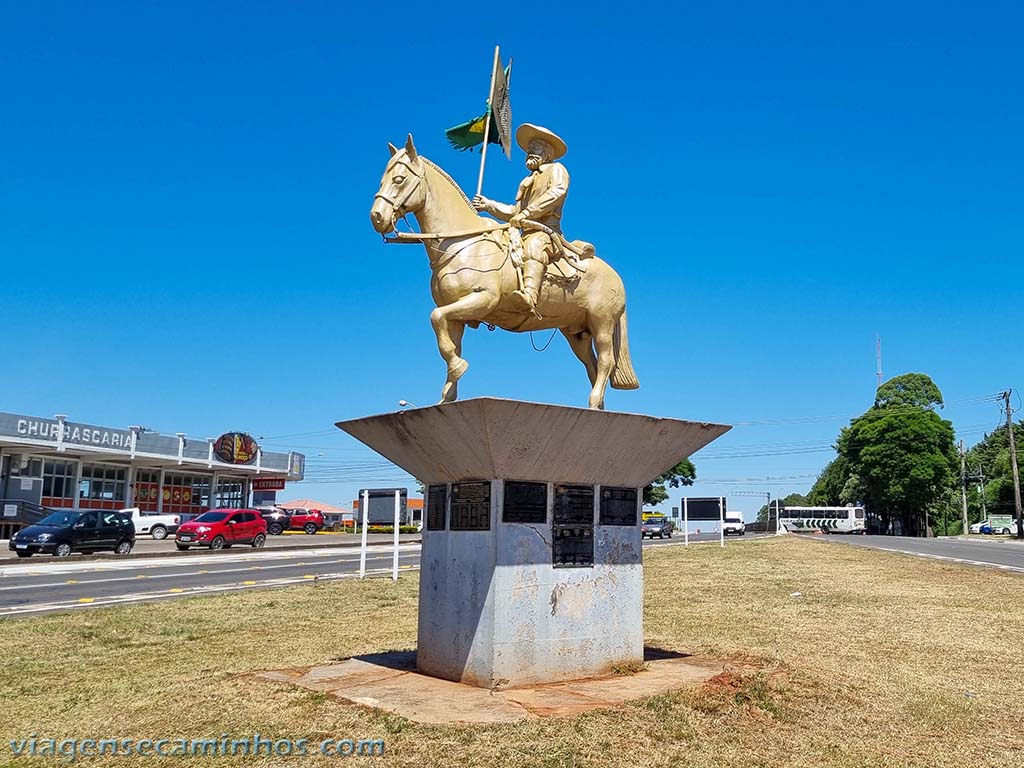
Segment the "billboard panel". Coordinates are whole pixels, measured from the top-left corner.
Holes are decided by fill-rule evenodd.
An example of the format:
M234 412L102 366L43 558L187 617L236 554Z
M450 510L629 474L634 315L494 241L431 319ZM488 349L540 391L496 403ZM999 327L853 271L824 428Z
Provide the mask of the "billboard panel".
M686 518L690 521L719 521L724 514L725 504L724 497L685 497L682 502Z
M361 522L362 518L361 506L364 492L368 493L369 498L368 509L368 523L373 524L379 524L392 525L394 518L394 500L396 491L400 492L400 524L409 524L409 512L407 506L408 488L385 488L383 489L360 489L358 496L353 506L354 511L357 511L356 519Z

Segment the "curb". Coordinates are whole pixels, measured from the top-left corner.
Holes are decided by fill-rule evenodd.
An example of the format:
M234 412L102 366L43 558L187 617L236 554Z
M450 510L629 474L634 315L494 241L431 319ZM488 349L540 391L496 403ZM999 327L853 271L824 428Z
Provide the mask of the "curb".
M1015 536L1011 534L1011 538L987 537L982 538L980 537L950 536L940 536L935 538L939 540L954 541L961 541L974 543L993 544L1001 544L1024 545L1024 542L1017 540Z
M45 565L49 563L60 563L88 561L114 560L118 561L175 557L184 558L202 556L210 550L197 548L186 551L173 550L169 551L134 553L126 557L109 552L90 554L80 554L71 559L55 558L51 556L45 560L31 560L32 564ZM265 548L264 551L291 551L308 549L357 548L362 544L358 539L352 542L345 541L324 543L311 546L308 542L303 544L290 544ZM19 558L12 552L5 552L0 555L0 566L8 562L29 563L28 559ZM237 548L217 550L219 554L250 553L254 550L248 546L241 546ZM421 544L422 538L400 540L399 544ZM390 545L390 542L368 542L367 546Z

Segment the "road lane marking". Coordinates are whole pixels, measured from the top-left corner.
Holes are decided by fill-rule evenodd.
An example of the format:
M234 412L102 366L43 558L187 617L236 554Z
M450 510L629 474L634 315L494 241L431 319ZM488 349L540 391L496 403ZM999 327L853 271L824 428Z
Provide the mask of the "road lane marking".
M74 601L56 602L29 605L0 610L0 616L18 616L88 607L101 607L148 602L173 598L210 595L233 591L288 586L309 583L301 577L293 577L268 580L251 585L241 583L154 592L136 593L127 595L82 599ZM359 578L359 573L354 571L323 574L318 576L318 581L333 581ZM367 569L367 576L389 577L391 568Z
M204 569L193 572L127 576L121 576L87 580L83 582L74 582L80 585L87 585L111 583L123 581L133 581L141 578L152 579L180 578L198 575L217 575L244 572L250 572L253 568L225 568L213 570ZM0 586L0 593L10 591L29 589L41 589L64 586L70 582L60 582L34 583L29 583L6 586ZM313 564L321 566L350 563L357 561L360 557L356 554ZM263 571L298 567L293 563L278 563L259 567ZM407 560L411 557L419 557L419 552L400 552L400 557ZM368 560L382 560L386 559L384 554L368 556ZM386 553L389 558L391 553Z
M359 547L323 547L310 550L294 550L276 551L272 549L262 549L237 555L233 554L214 555L209 554L180 557L150 558L143 557L104 561L103 565L97 565L96 561L60 562L45 566L43 571L39 571L38 566L20 564L0 567L0 577L51 575L61 575L88 572L92 573L139 569L149 570L154 569L187 567L194 563L200 562L204 565L228 563L243 564L258 560L262 562L301 559L309 564L310 559L326 559L338 556L359 557ZM393 553L393 546L375 545L367 548L368 554ZM400 552L419 550L421 545L417 543L406 543L399 546Z
M88 598L79 598L77 602L82 603L93 603L95 599L90 597Z
M859 542L825 539L821 543L835 543L846 544L876 551L895 553L913 556L918 558L931 559L988 568L994 568L1024 574L1024 567L996 563L933 553L921 552L898 548L898 546L881 546L882 542L879 542L880 546L872 546ZM813 541L820 541L816 537L800 535L800 538L809 539Z

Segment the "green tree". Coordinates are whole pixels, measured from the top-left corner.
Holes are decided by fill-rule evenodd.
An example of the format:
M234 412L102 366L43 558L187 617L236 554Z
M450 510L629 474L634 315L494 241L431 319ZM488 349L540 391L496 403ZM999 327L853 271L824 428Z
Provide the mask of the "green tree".
M840 506L845 503L843 490L851 478L850 468L846 460L841 457L836 457L822 470L807 496L812 506Z
M991 514L1015 514L1012 471L1010 460L1008 433L1005 424L985 435L981 441L967 451L966 462L970 485L969 500L969 522L976 522ZM1014 433L1018 458L1024 455L1024 420L1015 424ZM983 475L985 484L980 483Z
M643 504L649 506L655 506L667 500L669 496L666 486L674 488L685 486L692 486L696 478L696 468L689 459L684 459L671 468L663 473L650 484L643 489Z
M884 408L896 406L909 406L919 408L929 408L934 405L943 406L943 400L941 392L928 375L917 373L907 373L893 378L880 385L876 391L875 408Z
M841 431L837 446L839 455L848 465L851 476L856 475L865 506L879 517L885 531L891 526L908 535L925 535L925 517L927 511L936 507L952 484L957 472L958 461L954 447L953 425L936 414L931 406L942 403L941 393L928 376L921 374L908 374L881 385L875 405Z

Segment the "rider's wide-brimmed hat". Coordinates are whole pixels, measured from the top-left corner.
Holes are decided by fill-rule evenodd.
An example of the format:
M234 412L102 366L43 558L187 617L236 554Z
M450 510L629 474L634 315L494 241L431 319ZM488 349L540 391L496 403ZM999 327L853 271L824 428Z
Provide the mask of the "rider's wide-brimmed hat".
M567 145L559 136L546 128L524 122L516 131L516 139L520 148L528 152L530 142L535 139L543 139L552 149L553 155L547 159L553 161L565 155L567 151Z

